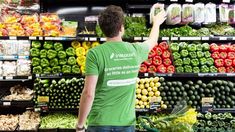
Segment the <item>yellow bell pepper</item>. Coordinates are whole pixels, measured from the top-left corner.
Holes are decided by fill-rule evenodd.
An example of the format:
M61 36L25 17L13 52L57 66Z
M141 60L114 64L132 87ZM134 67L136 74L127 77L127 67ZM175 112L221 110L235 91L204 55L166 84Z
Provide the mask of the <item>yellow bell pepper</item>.
M100 45L100 43L98 42L92 42L92 46L91 47L93 48Z
M84 47L87 51L90 47L91 49L91 42L84 41L83 43L82 41L82 47Z
M76 48L74 49L81 47L81 46L80 42L76 41L73 41L71 44L73 48Z
M86 51L84 47L79 47L78 49L77 47L75 51L77 56L84 56L86 53Z
M85 74L86 68L85 70L85 66L81 66L80 71L81 69L82 74Z
M84 56L79 56L78 58L77 56L77 60L76 58L78 65L83 66L85 65L86 57Z

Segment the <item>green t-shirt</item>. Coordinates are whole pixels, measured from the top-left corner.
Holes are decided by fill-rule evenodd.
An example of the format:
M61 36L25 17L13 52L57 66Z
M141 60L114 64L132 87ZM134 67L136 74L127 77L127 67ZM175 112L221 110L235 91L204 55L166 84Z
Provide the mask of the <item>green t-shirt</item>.
M140 65L143 61L147 59L148 55L148 46L145 44L133 44L125 42L107 42L99 46L90 50L87 55L86 62L86 75L98 75L98 80L95 93L95 97L91 111L88 118L88 126L129 126L135 124L135 96L136 80L138 73Z

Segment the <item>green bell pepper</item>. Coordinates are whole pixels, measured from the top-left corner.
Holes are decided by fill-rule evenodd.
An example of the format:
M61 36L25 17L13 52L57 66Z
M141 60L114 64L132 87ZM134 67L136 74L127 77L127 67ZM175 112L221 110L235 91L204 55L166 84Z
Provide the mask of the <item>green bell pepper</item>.
M40 63L43 68L46 67L50 66L49 65L49 61L47 59L43 58L43 60L42 58Z
M43 68L43 73L46 74L50 74L51 72L51 68L50 67L47 67Z
M209 51L205 51L207 52L204 52L204 56L207 58L211 57L211 53Z
M182 59L178 59L174 62L175 66L182 66L183 64L183 60Z
M171 48L172 52L178 52L179 51L179 47L178 43L171 43L170 46L170 50Z
M35 48L31 48L30 51L31 56L33 57L37 57L41 54L40 53L39 49Z
M200 72L201 71L203 73L208 73L210 69L205 65L201 66Z
M71 66L67 65L63 65L62 68L62 73L71 73Z
M69 57L68 60L68 64L71 65L75 65L76 63L76 58L74 57Z
M186 65L190 65L191 61L190 58L186 57L188 58L183 58L183 64Z
M208 66L212 66L214 63L214 59L212 58L207 58L207 64Z
M75 55L75 51L74 48L70 47L67 49L66 50L66 54L69 56L74 56Z
M54 73L60 73L61 71L61 67L59 66L56 66L52 67L52 73L56 74Z
M197 59L192 59L191 62L192 66L198 66L199 64L199 60Z
M201 51L197 51L197 56L198 58L202 58L204 55L205 54Z
M183 73L184 72L184 68L182 66L178 66L177 68L176 66L176 72L179 73Z
M200 63L201 65L205 65L207 63L207 59L205 58L200 58Z
M43 46L45 49L49 49L53 48L53 42L51 41L45 41Z
M54 50L48 50L47 53L47 57L50 59L52 59L56 57L57 56L57 52Z
M182 57L187 57L189 53L188 52L187 50L181 50L180 54L181 54Z
M66 65L67 63L67 58L62 58L64 59L59 59L59 64L62 65Z
M218 71L216 67L214 66L210 66L210 72L213 73L217 73Z
M65 51L58 51L58 58L62 59L67 57L65 56L67 56Z
M32 59L32 66L35 66L33 67L40 65L40 59L35 57L33 58Z
M193 59L193 58L197 58L197 53L195 52L189 52L189 56Z
M41 46L41 45L40 41L32 41L32 48L40 48Z
M40 66L35 66L37 67L33 67L33 73L36 74L41 74L42 72L42 67Z
M79 74L80 72L80 67L77 65L73 65L72 68L72 73Z
M181 56L178 52L174 52L173 54L173 58L176 60L180 58Z
M40 51L40 58L46 58L47 56L47 50L44 49Z
M203 49L202 45L201 44L197 44L196 47L197 51L202 51Z
M187 45L189 45L185 42L180 42L179 44L180 50L187 49Z
M212 118L212 114L209 112L208 111L205 115L205 117L208 121L209 120Z
M207 43L203 43L203 45L202 43L203 51L209 51L210 49L210 45Z
M57 58L54 58L50 60L50 66L55 67L53 66L58 66L59 63Z
M199 73L200 72L200 68L198 67L193 67L193 73Z
M63 49L63 44L59 42L55 42L57 43L54 43L54 49L57 51L62 51Z
M195 52L197 49L196 45L194 44L190 44L187 46L187 50L191 52Z
M186 73L192 73L192 66L189 65L185 65L184 68Z

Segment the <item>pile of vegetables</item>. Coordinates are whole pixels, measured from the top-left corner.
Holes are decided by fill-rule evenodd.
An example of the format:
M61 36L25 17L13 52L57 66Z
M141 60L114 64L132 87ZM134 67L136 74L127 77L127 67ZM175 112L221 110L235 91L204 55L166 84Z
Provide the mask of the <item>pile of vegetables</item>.
M59 73L73 73L77 74L80 73L80 68L77 64L75 56L75 49L71 47L69 47L66 49L64 49L63 44L59 42L52 43L54 42L50 41L45 41L43 45L38 41L32 41L32 48L30 49L30 53L32 57L32 59L33 73L38 74L47 74L54 73L52 74Z
M158 89L161 85L161 83L159 83L165 79L163 78L156 77L154 78L147 78L137 79L136 88L136 108L150 108L150 100L152 97L156 97L161 103L161 108L166 109L167 107L161 100L160 91L159 93Z
M78 108L79 106L80 97L82 90L84 86L84 78L77 78L67 79L63 78L59 80L54 80L56 79L51 80L47 79L41 79L37 78L34 83L34 88L36 95L34 100L36 105L39 103L41 103L37 100L39 96L48 96L49 98L49 104L48 102L49 108Z
M181 100L187 100L187 104L188 104L198 109L201 107L201 101L202 97L214 97L214 106L218 108L231 108L235 106L235 87L234 89L235 84L234 82L227 80L222 80L218 79L209 81L199 80L194 79L196 80L176 81L168 80L164 82L161 82L161 86L158 89L162 98L163 102L167 105L168 108L173 108L176 103Z
M145 73L145 72L152 73L157 73L155 72L162 73L174 73L175 71L175 67L172 65L171 54L169 50L169 44L168 46L167 42L161 42L161 43L153 48L150 52L148 56L148 60L144 61L142 65L141 63L140 71L138 72Z
M231 73L235 72L235 44L231 45L227 44L218 45L214 43L213 42L210 46L210 50L212 54L211 57L214 59L214 63L220 73Z
M198 73L207 73L211 72L213 73L217 72L217 68L214 65L214 60L212 57L211 59L210 46L208 43L198 44L193 44L195 43L189 44L185 42L181 42L179 43L172 43L170 44L170 48L172 52L174 61L174 65L176 66L176 72L179 73L193 73L191 72Z
M77 56L76 60L78 65L80 66L81 73L83 74L85 73L85 69L86 55L89 50L90 49L100 45L100 43L96 41L97 42L91 42L85 41L81 43L77 41L73 41L71 44L72 46L75 50L76 56Z
M230 113L225 113L213 114L209 112L208 112L204 114L200 113L198 113L197 118L198 118L198 122L195 125L195 132L206 131L216 132L217 131L235 131L235 117Z
M51 128L68 128L73 129L71 128L75 129L76 124L77 120L77 116L73 115L74 114L64 113L52 113L45 116L42 116L41 118L40 129Z

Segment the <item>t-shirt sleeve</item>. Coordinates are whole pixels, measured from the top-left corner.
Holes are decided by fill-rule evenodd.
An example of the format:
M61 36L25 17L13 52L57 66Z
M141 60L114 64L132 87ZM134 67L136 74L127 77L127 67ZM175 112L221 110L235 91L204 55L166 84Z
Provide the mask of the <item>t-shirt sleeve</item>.
M88 52L86 58L86 75L98 75L98 66L97 59L93 51L91 50L89 51Z
M141 63L146 60L148 59L149 48L147 44L143 43L135 43L137 44L133 44L133 45L136 50L137 54L139 58L139 63Z

